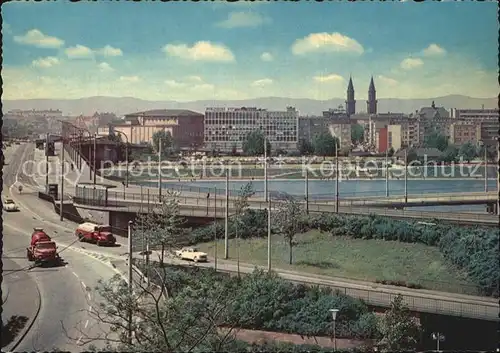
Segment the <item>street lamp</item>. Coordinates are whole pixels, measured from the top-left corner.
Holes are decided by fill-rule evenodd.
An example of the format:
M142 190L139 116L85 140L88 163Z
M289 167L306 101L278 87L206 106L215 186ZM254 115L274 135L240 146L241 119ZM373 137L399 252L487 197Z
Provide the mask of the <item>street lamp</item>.
M132 262L133 258L132 253L132 231L133 221L128 221L128 237L127 241L128 247L128 285L129 295L131 299L133 293L132 280ZM132 342L132 308L130 308L128 314L128 339L130 345Z
M484 192L487 193L488 191L488 169L487 150L486 144L483 140L479 140L479 145L483 147L484 151Z
M338 349L337 348L336 335L336 318L337 314L339 311L339 309L329 309L330 313L331 311L333 322L333 332L334 346L334 350Z
M386 197L389 197L389 175L388 158L388 154L389 148L390 147L386 146L385 157L385 175L386 193Z
M113 132L124 136L126 140L126 149L125 153L126 163L125 184L126 187L128 187L128 174L129 170L128 159L129 161L128 154L128 144L129 146L128 136L124 133L120 131L117 131L113 130Z
M445 335L439 332L434 333L434 331L431 336L433 340L435 340L437 344L437 351L440 351L440 342L444 342L445 340Z

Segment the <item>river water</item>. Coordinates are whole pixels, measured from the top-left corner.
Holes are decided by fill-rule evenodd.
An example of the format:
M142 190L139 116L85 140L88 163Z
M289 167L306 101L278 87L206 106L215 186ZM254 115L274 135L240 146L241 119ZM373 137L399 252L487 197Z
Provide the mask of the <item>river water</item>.
M484 180L478 179L448 179L407 180L408 195L447 193L454 194L465 192L484 192ZM386 180L347 180L339 181L339 198L348 197L378 196L385 197L386 191ZM162 184L164 188L213 194L215 187L218 195L225 196L225 181L195 181L193 182L166 182ZM304 180L268 180L268 192L279 192L297 196L305 196L306 184ZM308 180L309 199L334 199L336 192L336 180ZM477 212L485 212L486 205L461 205L457 206L415 207L414 209L425 211L432 209L438 211ZM389 196L404 195L404 180L389 180ZM230 195L236 195L243 185L247 185L248 181L237 181L229 180ZM251 181L253 188L257 195L263 197L264 185L264 180ZM496 180L488 180L488 191L497 191ZM141 182L143 186L156 187L158 183L150 182Z

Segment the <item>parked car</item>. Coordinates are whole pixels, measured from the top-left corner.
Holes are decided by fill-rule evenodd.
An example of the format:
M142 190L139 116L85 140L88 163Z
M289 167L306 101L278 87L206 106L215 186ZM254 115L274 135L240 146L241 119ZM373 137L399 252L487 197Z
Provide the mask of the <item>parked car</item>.
M12 212L19 211L19 208L11 198L4 198L3 203L3 210L8 212Z
M186 247L179 250L175 251L175 255L179 258L183 260L188 260L196 262L207 262L207 254L203 252L200 252L197 248L191 247Z

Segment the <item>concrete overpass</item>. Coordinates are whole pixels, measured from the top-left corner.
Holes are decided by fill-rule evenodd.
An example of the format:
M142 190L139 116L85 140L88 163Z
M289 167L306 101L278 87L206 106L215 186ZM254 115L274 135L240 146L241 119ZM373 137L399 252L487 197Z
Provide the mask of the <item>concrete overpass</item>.
M119 196L119 192L115 192L104 189L77 186L76 195L73 199L74 205L79 208L118 213L129 213L133 214L150 212L160 206L158 199L149 194L149 201L140 196L135 199L126 193ZM498 216L478 213L426 212L388 209L379 207L369 207L351 206L347 203L342 203L338 210L338 214L365 215L372 214L400 219L418 219L446 221L461 224L476 224L494 226L498 226ZM200 198L180 196L181 216L204 218L211 221L215 218L221 219L225 217L226 211L226 204L225 199ZM309 213L336 213L335 205L330 203L309 203L308 207ZM249 200L250 208L263 210L268 208L269 204L261 200ZM235 214L235 200L231 199L228 207L229 214ZM281 201L271 203L271 209L275 209Z

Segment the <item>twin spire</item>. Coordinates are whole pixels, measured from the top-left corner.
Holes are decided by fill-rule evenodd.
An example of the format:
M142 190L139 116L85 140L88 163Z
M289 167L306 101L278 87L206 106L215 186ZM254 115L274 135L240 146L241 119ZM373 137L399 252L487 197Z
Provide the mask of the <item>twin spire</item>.
M368 91L367 112L369 114L377 114L377 104L378 102L376 98L376 91L374 81L372 75L370 82ZM355 96L355 92L352 80L352 76L350 76L347 90L346 111L349 116L355 114L356 112L355 106L356 104Z

